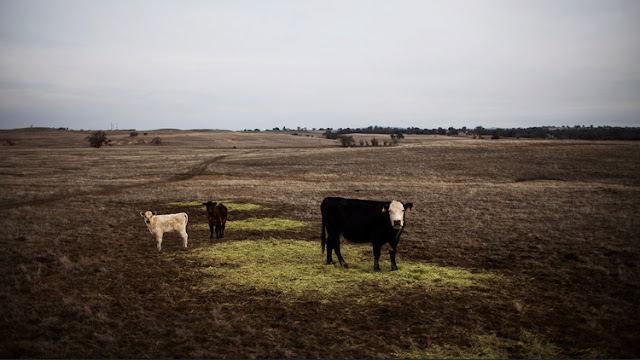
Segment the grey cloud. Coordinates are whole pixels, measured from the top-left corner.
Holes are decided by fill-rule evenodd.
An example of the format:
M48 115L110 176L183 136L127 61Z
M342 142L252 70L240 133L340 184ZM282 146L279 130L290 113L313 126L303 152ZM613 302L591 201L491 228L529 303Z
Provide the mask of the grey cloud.
M114 118L123 126L145 129L156 127L211 128L270 128L275 126L352 127L373 125L433 127L444 126L526 126L564 124L640 125L639 44L640 5L634 1L310 1L306 2L274 1L106 1L1 1L0 8L0 125L7 127L35 125L106 128Z

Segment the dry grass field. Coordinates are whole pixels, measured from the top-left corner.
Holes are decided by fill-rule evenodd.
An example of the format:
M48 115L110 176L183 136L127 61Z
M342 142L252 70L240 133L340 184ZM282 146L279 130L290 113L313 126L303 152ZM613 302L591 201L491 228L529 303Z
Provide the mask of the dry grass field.
M39 358L265 358L639 358L640 350L640 142L485 140L408 135L397 147L341 148L337 141L292 134L157 130L138 137L161 137L162 146L128 143L129 131L107 133L116 145L94 150L84 139L89 132L28 129L0 131L0 243L2 255L0 283L0 356ZM380 274L373 272L371 247L346 244L342 254L352 267L326 266L320 250L320 203L325 196L408 201L414 204L398 249L398 271L390 272L388 258L383 251ZM138 212L189 213L189 250L182 250L178 233L166 234L160 253ZM200 204L209 200L224 202L230 209L225 239L210 241L205 212Z

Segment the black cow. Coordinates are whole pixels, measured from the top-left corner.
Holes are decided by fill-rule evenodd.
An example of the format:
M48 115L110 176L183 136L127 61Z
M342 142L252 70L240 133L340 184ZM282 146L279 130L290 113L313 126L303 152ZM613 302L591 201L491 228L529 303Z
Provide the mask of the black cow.
M395 260L395 256L397 245L405 225L405 212L413 207L412 203L404 204L398 201L387 202L351 199L347 199L336 197L326 197L321 204L322 224L321 244L323 253L326 245L328 249L327 254L327 264L333 264L332 254L334 250L341 265L347 267L346 263L340 254L340 235L349 240L356 243L372 243L374 256L374 271L380 271L379 260L382 246L387 242L393 249L389 251L392 271L398 269ZM325 241L325 228L328 237Z

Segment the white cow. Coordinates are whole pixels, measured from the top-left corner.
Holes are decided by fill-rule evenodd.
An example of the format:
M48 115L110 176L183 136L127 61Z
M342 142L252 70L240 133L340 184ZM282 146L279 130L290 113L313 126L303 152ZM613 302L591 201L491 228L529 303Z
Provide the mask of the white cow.
M188 216L185 212L181 213L162 215L158 215L149 211L144 212L140 212L140 214L144 219L149 231L156 236L157 246L158 251L160 252L163 235L166 232L170 232L175 231L179 233L183 241L183 246L186 250L188 241L188 235L186 231L186 228L188 220Z

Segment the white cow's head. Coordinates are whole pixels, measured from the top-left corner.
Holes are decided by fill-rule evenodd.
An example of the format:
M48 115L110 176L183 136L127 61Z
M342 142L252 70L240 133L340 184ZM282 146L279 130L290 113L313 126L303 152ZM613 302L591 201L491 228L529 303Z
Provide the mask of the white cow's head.
M145 211L147 212L140 212L140 215L143 217L146 224L150 224L151 222L151 218L157 214L150 211Z
M394 200L389 203L390 204L385 204L382 210L384 212L388 212L391 225L394 229L399 230L403 228L405 223L404 220L405 212L408 212L414 205L411 203L404 204L398 201Z

